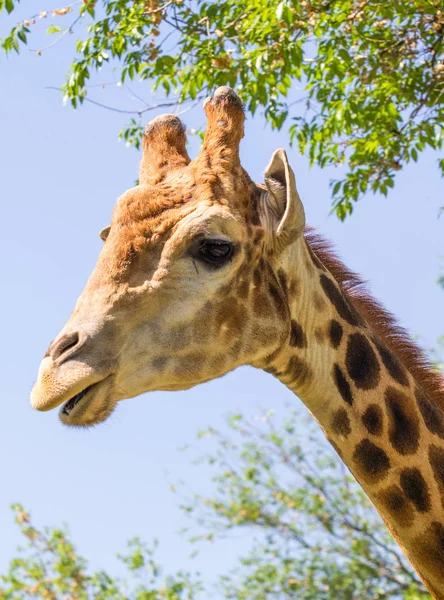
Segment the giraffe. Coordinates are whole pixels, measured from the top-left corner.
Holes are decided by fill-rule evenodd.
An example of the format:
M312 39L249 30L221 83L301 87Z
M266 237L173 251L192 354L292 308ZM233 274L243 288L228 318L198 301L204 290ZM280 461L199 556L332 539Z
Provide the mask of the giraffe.
M244 113L241 101L230 88L221 87L203 104L208 123L201 153L192 162L187 154L185 128L175 115L158 116L145 127L139 184L122 195L115 206L110 225L99 234L104 242L97 264L69 319L44 356L31 397L32 407L43 412L61 405L60 420L69 426L91 426L108 418L120 400L153 390L183 390L220 376L245 363L273 374L304 402L339 455L365 491L434 598L444 600L444 383L414 344L383 308L368 295L360 279L340 262L326 243L306 226L304 210L284 149L275 151L265 172L264 184L254 184L240 164L239 145L243 135Z

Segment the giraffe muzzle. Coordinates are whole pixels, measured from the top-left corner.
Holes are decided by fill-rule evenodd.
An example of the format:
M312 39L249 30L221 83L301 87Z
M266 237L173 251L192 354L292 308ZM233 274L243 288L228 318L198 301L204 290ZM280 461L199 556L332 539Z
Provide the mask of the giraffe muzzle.
M98 373L84 365L77 369L74 365L70 365L68 361L58 367L49 357L45 357L42 362L36 383L31 393L31 406L39 411L49 411L60 406L59 417L63 424L75 426L89 426L105 420L112 412L117 402L113 394L113 374L106 374Z

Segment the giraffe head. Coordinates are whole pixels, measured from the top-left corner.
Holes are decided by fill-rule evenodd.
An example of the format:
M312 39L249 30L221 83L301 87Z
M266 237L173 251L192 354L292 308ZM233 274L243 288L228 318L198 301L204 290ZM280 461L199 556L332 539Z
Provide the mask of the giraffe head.
M219 88L203 106L208 119L205 140L199 156L193 161L188 157L183 123L173 115L158 116L147 126L144 137L139 184L119 197L110 225L101 232L104 245L95 268L70 318L43 358L31 399L34 409L48 410L61 405L60 418L67 425L91 425L106 419L120 400L154 390L182 390L220 376L243 364L262 366L268 356L276 352L290 335L291 325L284 289L278 275L280 257L285 247L301 238L305 223L304 211L296 190L295 179L282 149L274 153L265 174L265 185L255 185L241 166L239 158L239 144L243 134L244 113L239 99L230 88Z

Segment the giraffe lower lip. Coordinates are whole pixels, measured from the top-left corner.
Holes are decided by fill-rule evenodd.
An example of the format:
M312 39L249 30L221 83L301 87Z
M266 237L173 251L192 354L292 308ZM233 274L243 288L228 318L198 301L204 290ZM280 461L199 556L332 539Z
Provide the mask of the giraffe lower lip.
M80 402L93 386L94 384L87 387L67 401L64 405L61 412L65 415L69 415L76 405Z

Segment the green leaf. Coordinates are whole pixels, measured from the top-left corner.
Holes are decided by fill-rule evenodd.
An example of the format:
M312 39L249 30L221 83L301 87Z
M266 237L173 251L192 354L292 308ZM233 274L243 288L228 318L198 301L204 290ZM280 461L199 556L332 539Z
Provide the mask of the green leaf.
M62 30L59 26L55 25L51 25L47 28L46 33L48 35L61 32Z
M282 18L285 6L285 2L280 2L277 7L276 10L276 18L279 20L283 19Z
M338 181L334 184L332 193L334 197L337 193L338 193L342 185L342 182L340 181Z
M17 33L17 37L21 42L26 44L27 42L27 40L25 32L23 29L19 29Z

